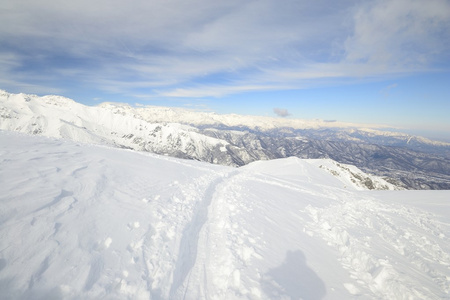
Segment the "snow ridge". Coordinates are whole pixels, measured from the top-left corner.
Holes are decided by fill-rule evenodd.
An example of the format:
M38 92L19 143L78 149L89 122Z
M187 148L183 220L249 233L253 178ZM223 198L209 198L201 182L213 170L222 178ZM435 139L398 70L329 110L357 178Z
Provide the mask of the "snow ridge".
M58 96L48 96L40 97L32 95L14 94L3 92L0 96L0 101L2 105L0 113L0 129L73 140L79 142L99 144L182 157L214 161L215 158L225 154L228 143L222 140L200 134L196 128L176 123L158 123L145 121L132 114L114 111L98 107L90 107L79 104L69 99Z
M352 185L347 173L337 177L319 165L341 170L332 160L311 161L292 158L253 163L238 169L146 153L83 144L65 140L26 136L9 132L0 132L0 204L0 287L3 299L234 299L440 299L450 297L450 222L449 191L368 191L357 185ZM355 175L356 169L348 168Z

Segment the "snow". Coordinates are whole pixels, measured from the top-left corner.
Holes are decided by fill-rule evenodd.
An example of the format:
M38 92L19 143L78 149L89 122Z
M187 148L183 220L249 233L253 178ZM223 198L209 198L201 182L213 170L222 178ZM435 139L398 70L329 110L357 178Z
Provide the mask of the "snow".
M127 104L111 103L102 103L98 107L102 108L126 115L132 115L149 122L175 122L200 126L208 125L212 126L219 125L223 125L229 127L238 127L243 126L254 130L267 131L274 129L286 128L303 129L338 129L342 133L346 132L345 139L349 140L360 141L358 138L347 135L355 132L358 127L357 132L365 136L372 137L390 137L400 141L407 139L408 143L412 140L428 145L448 147L450 143L435 141L422 137L409 135L405 133L387 130L392 129L385 125L375 124L358 124L338 121L332 122L316 119L310 120L287 118L280 118L246 115L245 116L233 114L219 114L208 112L199 112L187 109L154 106L132 107Z
M292 157L285 159L254 162L244 168L253 170L258 172L267 173L292 180L299 180L311 182L324 182L326 179L326 185L348 188L347 187L359 190L375 189L382 190L398 190L400 188L386 181L382 177L367 174L363 172L355 166L339 163L330 159L300 159L296 157ZM327 171L332 176L328 176L324 174L323 170Z
M11 94L0 90L0 129L73 140L79 142L122 147L158 153L167 153L171 154L180 152L196 157L203 157L205 149L213 149L217 147L226 150L227 142L200 134L196 128L190 126L174 123L158 123L145 121L131 112L118 111L108 106L102 107L95 107L85 106L70 99L59 96L49 96L39 97L35 95Z
M352 183L350 175L331 160L302 160L295 158L256 162L239 169L120 149L0 131L0 290L2 299L433 299L450 298L450 191L370 191ZM382 179L373 177L374 182L383 183ZM344 165L353 173L359 170ZM339 177L329 170L339 171Z
M372 124L359 124L340 122L328 122L321 120L309 120L237 115L233 114L223 115L207 112L198 112L186 109L153 106L133 107L127 104L111 103L103 103L95 107L85 106L65 97L51 95L40 97L36 95L14 94L0 90L0 129L17 131L27 133L40 134L50 137L61 137L83 142L113 145L117 144L137 150L144 150L148 144L157 145L152 149L146 149L156 153L161 148L161 144L172 145L178 142L173 132L182 132L180 140L183 144L184 148L178 150L185 151L188 144L198 145L196 143L205 144L211 148L217 145L223 150L227 143L222 140L215 139L201 135L194 127L173 123L179 123L197 126L214 126L219 125L231 127L246 127L250 129L264 131L283 128L304 129L340 129L335 134L345 136L345 140L359 141L361 139L348 135L358 129L358 133L368 137L389 137L399 140L415 141L427 145L448 147L450 144L431 140L402 133L384 130L386 126ZM156 125L162 129L162 133L153 138L145 134L155 129ZM132 132L134 136L124 140Z
M157 106L132 107L126 104L110 103L101 103L99 107L111 110L119 113L128 114L133 114L145 120L153 122L178 122L186 124L207 125L216 125L220 124L231 127L238 126L245 126L253 129L268 130L276 128L289 127L298 129L325 128L351 128L364 126L370 128L381 128L386 126L370 124L358 124L343 122L329 122L322 120L308 120L284 118L267 117L247 115L244 116L235 114L219 114L208 112L199 112L187 109L163 107Z

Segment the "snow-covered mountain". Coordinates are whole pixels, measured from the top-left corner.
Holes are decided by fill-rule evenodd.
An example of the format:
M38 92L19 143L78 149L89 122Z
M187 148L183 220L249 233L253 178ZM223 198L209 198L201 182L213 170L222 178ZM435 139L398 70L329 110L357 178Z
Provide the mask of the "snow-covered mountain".
M228 167L134 151L0 131L0 299L445 299L450 297L450 191L369 191L367 185L359 183L390 185L381 179L361 172L356 168L328 160L303 160L295 157L255 162L240 168ZM354 181L358 177L368 178L372 181Z
M48 96L40 97L33 95L13 94L0 90L0 129L9 130L52 137L65 138L82 142L107 145L202 161L229 166L242 166L258 160L266 160L294 156L301 158L330 158L341 163L354 165L366 172L394 179L395 184L414 189L450 189L450 144L435 142L422 138L370 128L355 128L355 124L333 122L294 120L272 118L204 113L180 109L157 107L132 107L128 105L107 103L94 107L84 106L69 99L58 96Z
M1 101L0 128L6 130L10 130L53 137L70 139L75 141L116 146L188 158L211 157L213 152L222 153L227 143L199 133L195 128L181 124L169 123L152 123L139 119L132 115L118 114L100 107L91 107L82 105L64 97L54 96L47 96L41 97L19 94L14 95L3 92L0 96Z
M185 109L153 106L137 107L133 107L127 104L111 103L102 103L99 106L124 115L133 115L144 120L152 122L170 122L186 124L203 128L236 129L258 132L272 133L277 135L288 136L301 134L303 136L307 136L324 139L330 138L337 140L371 143L393 146L403 146L417 150L423 150L436 151L435 147L441 151L446 151L450 156L450 143L435 141L422 137L399 132L393 132L388 130L387 126L372 124L357 124L334 121L291 119L256 116L245 116L233 114L225 115L206 112L196 112Z

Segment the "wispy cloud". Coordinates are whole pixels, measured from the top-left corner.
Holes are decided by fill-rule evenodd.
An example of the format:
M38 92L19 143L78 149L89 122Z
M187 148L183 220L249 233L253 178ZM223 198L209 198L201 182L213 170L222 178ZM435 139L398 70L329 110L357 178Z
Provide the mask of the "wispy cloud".
M450 3L445 0L430 0L425 4L422 0L330 1L307 1L289 0L280 2L275 0L214 2L203 0L180 1L138 0L132 2L120 0L112 2L104 0L94 1L81 0L60 5L50 0L35 1L7 0L2 3L0 37L0 66L2 78L14 78L16 84L39 86L58 86L68 89L67 81L72 86L93 88L112 93L131 95L144 93L152 97L219 97L229 94L260 90L305 88L333 80L342 80L425 71L438 68L440 62L448 60L450 51ZM7 88L11 84L3 81Z
M367 2L357 8L353 17L354 21L354 27L352 35L344 43L346 53L345 61L351 63L373 65L382 65L395 70L413 70L430 67L444 56L448 59L449 55L445 53L450 45L448 41L450 34L448 30L450 26L450 3L445 0L429 0L426 4L420 0L381 0Z
M287 109L278 108L274 108L273 111L276 115L282 117L286 117L290 115L290 114Z
M223 85L223 86L211 84L212 85L207 85L197 86L186 88L180 88L172 89L165 91L157 91L156 96L187 98L217 97L222 97L229 94L242 93L254 91L263 91L274 90L279 88L278 86L258 85L228 85L230 86Z
M395 84L392 84L388 86L387 86L380 91L381 94L385 96L383 97L389 97L390 93L390 89L391 90L395 88L397 88L398 84L394 83Z

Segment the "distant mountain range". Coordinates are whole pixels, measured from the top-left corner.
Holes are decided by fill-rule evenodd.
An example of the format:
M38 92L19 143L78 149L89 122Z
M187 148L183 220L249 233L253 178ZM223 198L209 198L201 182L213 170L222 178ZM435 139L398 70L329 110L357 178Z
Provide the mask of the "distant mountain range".
M254 161L295 156L301 158L330 158L341 163L354 165L365 172L389 178L390 182L409 189L450 189L450 144L392 131L374 126L316 120L309 121L303 120L235 115L219 115L214 113L196 112L184 109L148 106L144 107L133 107L126 104L104 103L94 107L82 105L70 99L59 96L43 96L16 94L0 91L0 129L72 140L85 143L91 143L131 149L231 166L242 166Z

